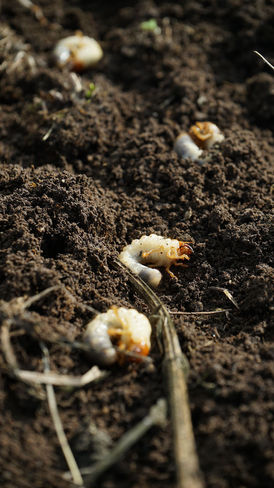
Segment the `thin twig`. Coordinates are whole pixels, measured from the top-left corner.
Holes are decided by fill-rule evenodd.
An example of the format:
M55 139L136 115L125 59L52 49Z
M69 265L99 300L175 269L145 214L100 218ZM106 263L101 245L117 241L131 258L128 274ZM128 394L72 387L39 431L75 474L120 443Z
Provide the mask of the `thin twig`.
M23 370L18 369L13 371L15 376L22 381L33 384L47 384L56 386L76 388L81 388L94 381L105 378L108 373L100 370L97 366L94 366L84 374L80 376L76 376L64 375L52 372L48 373L42 373L33 371Z
M198 458L196 450L186 383L186 371L188 362L185 356L182 352L174 324L167 310L157 296L146 283L138 277L134 275L124 266L120 262L116 261L118 265L128 272L130 281L145 300L152 312L156 312L158 316L158 325L161 329L164 352L164 357L163 364L167 379L173 431L174 447L177 477L177 484L178 488L203 488L204 485L200 471Z
M94 366L84 374L80 376L60 375L56 373L43 373L25 370L20 369L10 341L10 328L12 323L12 319L8 319L3 322L1 329L1 340L4 356L9 367L12 375L25 383L33 385L36 384L49 384L57 386L81 388L91 382L99 379L103 379L108 373L100 370L97 366Z
M44 15L42 9L36 4L35 4L30 0L18 0L19 3L24 7L30 10L34 15L39 22L43 25L48 25L48 21Z
M16 357L14 352L12 346L10 339L10 328L12 324L12 319L7 319L3 321L1 328L1 342L3 353L10 370L10 374L15 378L19 369ZM27 381L25 383L31 387L28 390L30 394L41 400L44 399L44 390L35 385L31 382Z
M120 460L129 449L153 426L156 425L164 426L166 421L166 401L163 399L159 399L155 405L150 409L149 414L145 417L135 426L123 435L121 439L117 443L102 460L98 462L89 470L89 474L85 480L85 487L90 488L95 487L94 483L103 473ZM85 469L85 473L87 473L87 469Z
M24 301L24 302L22 305L22 309L24 309L28 308L34 303L50 293L58 289L62 288L62 285L57 285L50 287L35 295Z
M215 314L224 313L231 311L231 309L220 309L218 310L209 311L195 312L191 312L173 311L169 311L169 314L174 315L211 315Z
M274 66L261 54L257 51L252 51L256 54L271 68L274 70Z
M1 332L1 339L2 347L4 355L9 367L14 371L18 369L18 365L17 360L12 347L10 339L10 333L11 321L12 320L8 319L2 323Z
M58 439L65 458L73 480L74 484L80 486L84 485L82 477L79 469L66 437L58 410L54 389L52 385L46 385L46 389L48 401L49 408ZM49 374L50 367L49 364L49 353L47 348L44 343L40 343L43 354L44 368L45 374Z
M52 132L55 127L55 126L53 123L46 133L42 138L43 143L44 142L48 140Z
M228 299L232 302L235 307L239 310L239 308L238 304L231 294L228 289L222 287L218 287L212 286L213 287L209 287L209 290L219 291L225 294Z

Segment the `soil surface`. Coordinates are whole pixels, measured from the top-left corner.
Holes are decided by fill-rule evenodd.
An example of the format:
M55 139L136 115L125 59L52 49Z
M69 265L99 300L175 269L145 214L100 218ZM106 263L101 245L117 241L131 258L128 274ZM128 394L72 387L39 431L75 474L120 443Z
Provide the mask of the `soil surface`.
M270 326L273 269L271 265L271 159L273 155L274 102L274 73L251 51L258 50L273 64L274 2L270 0L194 0L182 2L136 1L134 8L125 2L58 0L39 0L45 18L40 21L17 1L2 0L0 8L0 120L1 250L0 273L1 319L10 317L12 346L20 368L43 372L43 363L39 340L43 340L49 349L51 370L75 376L86 372L92 363L83 352L55 342L60 338L80 341L92 314L82 303L104 312L112 304L136 307L139 311L148 312L144 302L135 294L126 274L115 266L115 259L125 244L151 233L193 242L194 253L189 268L174 268L175 280L165 273L157 292L170 311L203 312L227 307L228 313L208 315L173 315L181 345L191 364L188 383L193 424L200 464L207 488L269 488L274 485L273 446L273 372L273 330ZM114 366L106 379L77 390L55 388L58 407L67 437L80 467L88 467L144 416L155 402L166 394L159 353L153 340L152 365L132 363ZM72 486L63 475L67 469L51 418L43 385L33 388L11 377L2 348L0 359L1 445L0 487L34 488ZM96 485L104 488L175 487L175 476L170 421L164 428L154 427ZM96 67L78 75L56 67L51 54L56 41L79 30L99 40L105 55ZM172 149L176 136L197 121L210 120L218 125L226 139L206 153L203 164L179 158ZM30 297L53 285L63 285L32 305L24 315L12 312L14 298ZM160 30L144 30L140 23L154 18ZM238 305L237 309L219 287L229 290ZM96 88L92 95L87 93L91 82Z

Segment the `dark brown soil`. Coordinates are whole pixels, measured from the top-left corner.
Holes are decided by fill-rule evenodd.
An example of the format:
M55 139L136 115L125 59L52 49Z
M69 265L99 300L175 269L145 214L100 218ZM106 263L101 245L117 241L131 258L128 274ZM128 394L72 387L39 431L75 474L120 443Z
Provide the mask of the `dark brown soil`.
M271 159L273 154L274 102L274 72L252 53L255 48L273 62L274 2L270 0L187 1L183 2L137 1L135 7L125 6L125 2L54 0L39 1L49 25L41 25L32 13L17 1L3 0L1 4L0 45L0 88L1 228L0 297L6 302L21 296L31 296L53 285L63 284L77 300L103 311L113 304L130 305L144 311L148 310L114 262L121 248L133 239L152 232L179 239L193 241L195 253L188 269L175 268L176 280L165 275L158 292L171 311L206 311L218 308L231 308L226 315L178 316L175 321L182 347L190 362L189 393L198 453L207 488L271 488L274 483L273 456L273 332L270 322L273 270L271 266ZM73 392L56 388L57 401L67 436L80 467L91 465L100 448L88 432L91 423L95 423L111 445L148 413L150 407L165 393L158 353L154 345L151 355L155 362L155 369L139 364L116 366L103 382ZM37 393L9 376L4 358L1 352L1 422L0 485L6 488L68 487L62 474L67 470L50 416L46 400L37 398ZM60 288L31 307L27 320L14 322L12 332L26 331L13 337L14 350L22 368L43 371L39 338L48 342L52 370L60 373L83 374L91 364L81 352L50 342L59 337L80 340L91 313L82 309ZM165 429L153 428L97 485L104 488L175 487L175 478L170 423ZM74 79L67 70L60 71L53 65L51 53L56 41L78 29L100 40L105 54L98 67L80 75L83 90L77 93ZM178 158L172 149L175 138L181 130L186 130L197 120L212 120L225 134L225 142L210 151L204 165ZM161 34L141 30L140 23L151 18L157 19ZM239 305L238 311L224 294L212 287L228 288ZM97 90L90 100L84 95L92 81Z

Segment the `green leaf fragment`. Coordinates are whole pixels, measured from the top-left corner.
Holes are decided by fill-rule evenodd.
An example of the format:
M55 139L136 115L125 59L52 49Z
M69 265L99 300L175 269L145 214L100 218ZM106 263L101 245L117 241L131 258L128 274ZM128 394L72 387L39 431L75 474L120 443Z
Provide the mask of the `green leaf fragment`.
M154 18L150 19L141 23L140 26L141 29L144 30L149 31L153 31L157 33L160 33L161 31L157 23L156 19L152 19Z
M87 99L90 99L94 94L96 87L94 83L92 81L89 85L89 89L87 90L85 95Z

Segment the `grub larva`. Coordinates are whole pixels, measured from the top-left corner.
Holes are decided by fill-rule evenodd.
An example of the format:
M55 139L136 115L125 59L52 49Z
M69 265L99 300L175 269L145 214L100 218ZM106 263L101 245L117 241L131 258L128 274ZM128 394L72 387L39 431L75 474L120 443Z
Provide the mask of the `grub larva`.
M107 312L98 314L92 321L88 323L84 338L85 342L89 345L89 356L97 363L103 366L108 366L114 363L124 354L128 352L140 357L149 355L150 345L151 326L149 321L146 316L138 312L134 309L128 309L124 307L119 307L113 306Z
M196 124L190 127L189 133L184 132L179 135L176 140L174 145L174 149L179 156L184 158L189 158L194 161L198 161L204 150L208 150L215 144L223 141L224 137L218 127L214 124L210 122L196 122Z
M61 67L66 65L79 72L89 68L93 66L102 58L103 54L102 48L96 40L87 36L82 35L82 33L77 33L76 35L67 37L61 40L57 43L53 53L57 63Z
M200 149L209 149L215 144L223 141L224 137L219 128L214 123L208 122L196 122L195 125L191 126L190 131L189 129L189 134L192 139L197 145Z
M174 149L176 153L180 156L184 158L189 158L195 161L197 161L201 155L202 151L192 139L188 133L182 132L177 138L174 145Z
M162 275L160 271L153 267L165 267L167 272L174 278L174 274L169 270L172 265L186 265L181 261L189 260L193 250L190 245L186 242L152 234L148 236L143 236L139 239L131 241L132 243L124 247L118 258L127 267L150 285L156 287L159 285Z

